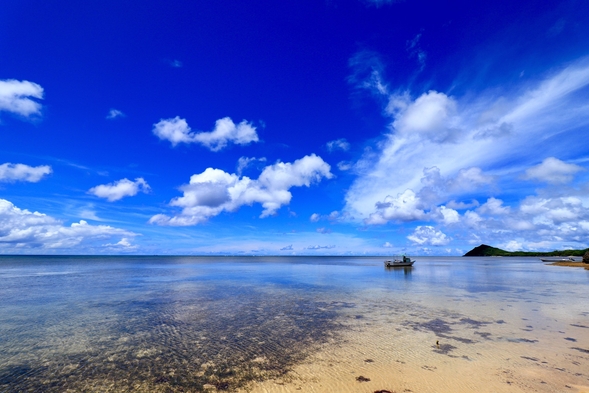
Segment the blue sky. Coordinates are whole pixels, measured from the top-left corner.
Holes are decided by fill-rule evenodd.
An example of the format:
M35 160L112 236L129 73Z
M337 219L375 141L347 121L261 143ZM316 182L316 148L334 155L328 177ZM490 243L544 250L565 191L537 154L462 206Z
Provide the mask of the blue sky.
M362 0L289 1L181 1L175 2L67 1L53 2L24 0L3 5L0 19L0 254L167 254L374 255L459 255L482 243L512 250L546 250L589 247L589 14L585 1L540 2L536 1L454 2Z

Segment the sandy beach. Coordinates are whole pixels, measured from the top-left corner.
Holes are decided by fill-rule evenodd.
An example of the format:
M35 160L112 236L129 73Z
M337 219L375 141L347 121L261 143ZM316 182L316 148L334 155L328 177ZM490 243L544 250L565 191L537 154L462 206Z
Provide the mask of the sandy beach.
M575 320L560 320L559 309L550 307L522 312L522 306L515 303L505 304L465 304L459 301L451 302L450 307L432 308L419 303L396 305L386 299L363 305L360 309L368 311L360 317L352 312L346 320L347 327L338 339L326 344L317 352L282 378L255 384L244 390L253 393L290 392L413 392L417 393L504 392L589 392L589 328L586 315L581 315ZM549 319L537 318L541 313L550 315ZM490 314L485 318L480 314Z
M555 266L574 267L582 267L586 269L587 270L589 270L589 264L588 264L581 262L553 262L555 263L550 263L547 265Z

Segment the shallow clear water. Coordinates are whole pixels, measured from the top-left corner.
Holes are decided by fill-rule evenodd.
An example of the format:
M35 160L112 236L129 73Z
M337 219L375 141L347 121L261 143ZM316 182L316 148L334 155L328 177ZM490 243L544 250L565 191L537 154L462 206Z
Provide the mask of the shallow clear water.
M470 342L452 333L453 324L472 326L521 322L523 332L504 336L505 340L535 342L525 335L534 330L551 330L557 318L560 329L569 326L589 334L589 271L543 265L537 258L420 258L413 268L384 269L382 258L340 257L4 257L0 258L0 391L199 391L214 387L220 390L233 390L252 381L279 377L325 343L337 342L340 333L349 327L349 318L378 321L381 315L408 329L430 331L441 337L464 343ZM454 346L432 349L448 354ZM579 337L568 337L565 330L560 330L565 338L578 341ZM454 315L454 322L444 319L442 315Z

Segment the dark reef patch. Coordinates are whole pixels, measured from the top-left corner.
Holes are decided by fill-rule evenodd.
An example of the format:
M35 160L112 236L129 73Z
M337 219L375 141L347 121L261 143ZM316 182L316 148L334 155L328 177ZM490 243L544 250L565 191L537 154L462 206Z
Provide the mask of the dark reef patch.
M200 289L163 294L146 301L118 301L89 304L94 313L79 326L91 326L92 330L82 334L87 343L79 348L77 353L66 353L57 344L43 348L30 339L29 359L22 364L0 366L0 391L36 392L91 391L200 392L213 387L220 391L234 391L252 381L282 376L321 344L333 339L343 327L337 320L339 309L355 307L350 303L317 301L313 295L300 292L296 297L258 291L252 287L229 288L202 285ZM54 330L46 340L53 343L68 339L67 333ZM104 315L117 316L106 319ZM98 323L92 318L101 318Z

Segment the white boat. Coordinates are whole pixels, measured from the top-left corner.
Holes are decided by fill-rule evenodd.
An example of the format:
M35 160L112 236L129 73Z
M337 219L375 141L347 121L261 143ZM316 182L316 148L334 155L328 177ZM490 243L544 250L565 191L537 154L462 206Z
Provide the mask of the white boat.
M402 259L403 260L395 259L393 261L389 260L384 261L385 268L386 267L408 267L412 266L415 262L415 260L411 260L409 257L403 256Z
M576 262L575 258L573 257L554 257L552 258L544 258L546 259L541 258L541 261L546 262Z

